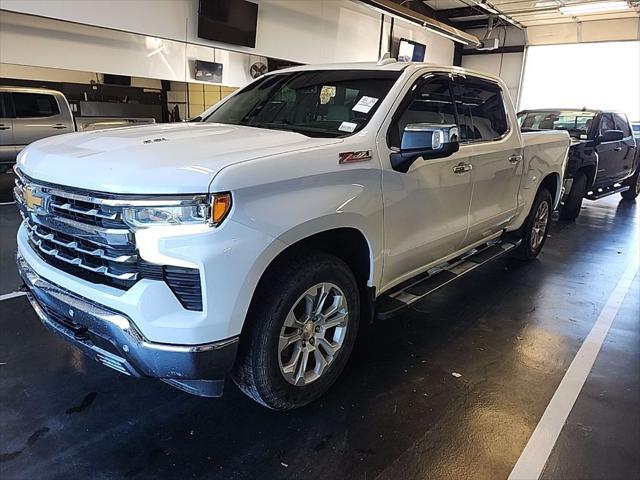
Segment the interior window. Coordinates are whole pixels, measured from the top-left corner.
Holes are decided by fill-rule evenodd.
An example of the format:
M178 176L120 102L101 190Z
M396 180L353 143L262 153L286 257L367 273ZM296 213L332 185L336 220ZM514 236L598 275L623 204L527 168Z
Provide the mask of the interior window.
M608 114L603 114L600 121L599 134L603 136L605 132L609 130L614 130L615 128L612 117Z
M623 131L624 137L628 137L632 135L632 134L627 117L624 114L614 114L614 119L616 130Z
M455 125L456 121L454 108L450 90L450 83L448 77L440 76L424 82L413 94L413 98L407 107L397 120L395 125L390 129L389 136L389 145L399 147L402 133L407 125L417 123L424 123L444 125Z
M55 99L52 95L42 94L20 93L15 92L12 94L13 98L16 118L48 117L56 115L61 112Z
M498 139L508 131L507 116L500 87L493 83L473 78L461 78L456 81L455 92L456 102L460 123L460 136L462 141L484 141Z

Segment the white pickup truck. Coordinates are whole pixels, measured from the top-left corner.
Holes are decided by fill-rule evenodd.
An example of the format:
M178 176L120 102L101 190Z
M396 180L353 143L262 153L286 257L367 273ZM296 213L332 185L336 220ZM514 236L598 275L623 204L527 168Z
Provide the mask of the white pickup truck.
M31 302L44 324L100 362L126 375L155 377L195 395L220 396L227 373L246 394L269 408L283 410L299 407L319 397L336 380L348 360L361 322L391 317L434 290L490 260L511 251L527 261L536 257L543 247L552 212L560 200L562 176L570 141L566 132L521 133L505 84L497 78L457 68L388 62L297 67L261 77L217 106L202 122L134 127L58 136L36 142L25 149L17 159L15 196L24 219L18 233L17 263Z

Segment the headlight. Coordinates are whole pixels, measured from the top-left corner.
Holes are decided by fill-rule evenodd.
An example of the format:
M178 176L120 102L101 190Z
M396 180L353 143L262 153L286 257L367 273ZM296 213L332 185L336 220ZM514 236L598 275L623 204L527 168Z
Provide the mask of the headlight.
M231 193L222 193L209 196L197 196L190 200L168 200L164 206L160 201L156 204L150 202L142 206L128 206L123 209L123 220L129 225L135 228L145 228L155 226L201 224L206 223L212 226L217 226L225 219L231 208Z

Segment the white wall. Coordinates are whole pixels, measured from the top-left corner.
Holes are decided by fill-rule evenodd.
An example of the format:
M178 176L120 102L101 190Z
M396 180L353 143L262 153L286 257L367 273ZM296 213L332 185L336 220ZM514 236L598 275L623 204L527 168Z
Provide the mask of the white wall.
M225 64L223 70L223 83L232 86L244 85L249 79L247 73L252 59L242 52L305 63L320 63L377 60L380 25L380 13L349 0L257 0L259 7L256 49L221 44L197 38L197 0L174 0L170 1L134 0L120 3L103 0L56 0L40 1L2 0L2 9L45 17L22 16L0 11L0 62L121 74L181 81L193 81L188 61L196 59L221 61ZM450 65L453 58L453 41L406 22L397 21L394 33L426 43L429 61ZM77 23L57 22L53 18ZM50 52L64 52L70 54L58 55Z
M519 99L519 91L521 76L523 65L524 53L491 53L490 51L485 54L471 55L463 55L462 60L462 67L499 76L507 84L512 100L516 106ZM500 47L507 46L516 46L525 44L525 35L523 31L515 27L507 27L506 29L500 28L493 32L492 37L498 36L500 40ZM468 31L482 40L485 34L485 30L478 29Z

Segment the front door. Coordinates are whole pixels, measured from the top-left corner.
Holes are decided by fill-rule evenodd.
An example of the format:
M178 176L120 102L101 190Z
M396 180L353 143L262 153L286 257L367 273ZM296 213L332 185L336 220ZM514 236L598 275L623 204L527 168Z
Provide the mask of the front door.
M469 213L469 231L464 243L470 245L501 232L513 217L517 211L519 189L524 166L521 144L519 133L510 127L509 120L510 116L515 120L514 113L506 108L505 93L497 83L470 76L455 78L455 95L457 111L460 123L460 134L462 144L473 148L471 180L472 184L472 198Z
M40 139L56 135L73 132L72 124L70 120L67 108L61 108L55 95L44 93L12 92L15 115L14 124L14 138L19 151L29 144Z
M610 113L603 113L600 118L596 139L598 143L595 149L598 156L598 170L594 187L612 185L619 177L622 166L623 152L623 141L600 142L598 139L602 137L607 130L616 130L613 115Z
M421 123L455 125L456 121L449 76L429 74L415 82L397 109L387 128L383 127L377 142L383 163L384 225L385 257L382 286L394 285L424 270L426 266L457 251L465 238L468 224L468 212L471 195L471 173L456 166L468 163L468 150L463 148L449 157L437 159L418 158L406 173L396 172L383 159L388 159L393 148L399 147L403 130L408 124Z
M8 102L5 101L8 94L0 92L0 174L11 164L15 161L16 151L13 130L13 121Z

